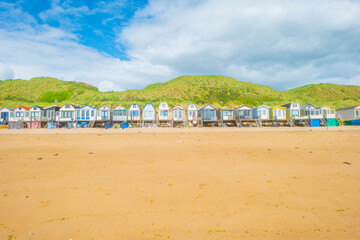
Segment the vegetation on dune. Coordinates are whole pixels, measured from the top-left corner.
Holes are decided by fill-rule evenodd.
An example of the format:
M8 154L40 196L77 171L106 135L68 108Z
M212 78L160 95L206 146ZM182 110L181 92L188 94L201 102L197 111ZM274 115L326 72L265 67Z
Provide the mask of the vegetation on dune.
M278 91L266 86L246 82L242 82L230 77L218 76L182 76L163 83L157 83L149 85L141 90L130 90L122 92L99 92L97 88L86 83L70 81L62 81L54 78L44 77L33 78L29 80L8 80L0 81L0 106L4 106L15 107L19 105L31 106L36 105L44 106L53 105L56 99L59 105L66 103L81 105L89 104L98 107L104 104L114 108L120 105L127 108L132 102L136 102L143 106L148 102L152 103L156 106L161 102L168 102L170 106L180 105L185 107L189 103L195 103L199 105L204 105L209 103L217 107L235 107L244 104L252 106L257 106L263 104L271 106L279 105L288 103L292 101L300 102L302 104L310 103L317 106L323 105L327 105L331 107L341 107L360 104L360 86L329 84L311 84L285 91Z

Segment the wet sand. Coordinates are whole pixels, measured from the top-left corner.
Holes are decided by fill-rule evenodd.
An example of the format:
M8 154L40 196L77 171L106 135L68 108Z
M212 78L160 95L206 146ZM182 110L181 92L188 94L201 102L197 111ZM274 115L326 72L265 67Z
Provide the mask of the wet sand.
M360 128L307 129L293 128L253 130L223 129L205 129L135 129L106 131L102 129L56 130L0 130L0 239L192 239L360 239Z

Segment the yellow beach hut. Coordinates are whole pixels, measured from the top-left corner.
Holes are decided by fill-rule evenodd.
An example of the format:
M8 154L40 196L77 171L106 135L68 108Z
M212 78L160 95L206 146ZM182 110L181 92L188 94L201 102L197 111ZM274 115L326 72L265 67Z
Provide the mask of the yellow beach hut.
M274 119L279 120L286 119L286 107L277 106L270 108L270 119Z

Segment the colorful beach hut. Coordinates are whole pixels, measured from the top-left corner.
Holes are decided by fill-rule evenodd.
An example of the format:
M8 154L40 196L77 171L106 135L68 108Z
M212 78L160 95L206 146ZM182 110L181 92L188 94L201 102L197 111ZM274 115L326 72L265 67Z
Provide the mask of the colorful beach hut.
M14 109L14 118L11 118L10 121L28 121L30 120L29 109L31 108L24 106L18 106L18 107Z
M184 121L184 108L181 107L181 106L177 106L173 108L173 120L176 121Z
M34 106L29 109L30 115L30 121L39 121L43 120L44 112L44 108L40 106Z
M250 107L246 105L243 105L241 106L236 109L235 110L235 116L241 119L241 120L246 119L253 119L253 108Z
M14 109L9 107L3 107L1 108L0 109L0 124L2 124L7 123L10 119L14 117Z
M205 125L212 124L210 125L218 124L218 120L216 112L217 110L216 108L209 104L206 105L198 110L198 114L200 119L201 119L203 127Z
M358 106L354 106L342 108L336 109L337 114L339 115L346 125L360 125L360 105Z
M47 107L43 108L44 114L43 120L48 121L56 121L56 119L59 115L59 113L60 107L55 105Z
M146 103L143 109L143 126L156 126L156 111L155 106L151 103Z
M170 120L170 116L169 111L170 109L167 103L160 103L159 108L159 121L168 121Z
M139 104L135 103L132 103L129 108L129 112L128 121L131 122L131 125L136 124L140 126L142 111L142 109Z
M77 118L76 117L76 111L79 107L75 105L69 104L64 104L59 110L59 115L57 119L57 121L64 122L76 122Z
M337 119L336 118L336 110L331 108L327 106L324 106L320 107L322 118L326 126L339 126L339 123Z
M252 112L254 120L255 119L268 120L269 118L269 109L270 109L269 107L265 105L260 105L262 106L259 106L255 108L253 108Z
M105 105L101 106L97 111L97 119L95 120L100 121L108 121L112 120L113 114L112 116L113 112L112 108L109 107Z
M314 106L310 104L307 104L300 107L301 112L301 116L304 117L309 120L310 124L310 126L315 127L320 127L321 125L322 114L320 108L315 108Z
M196 105L197 104L192 103L188 105L186 109L187 121L193 123L193 124L196 123L198 116L198 109Z
M293 102L280 106L286 108L286 119L300 119L300 103L294 102Z
M285 120L286 118L286 108L284 107L278 106L276 106L271 108L269 114L270 112L270 119L279 120Z
M118 108L113 109L113 121L116 122L126 122L127 120L127 109L124 108L120 106L116 107Z
M77 127L94 127L91 125L96 121L96 113L97 109L94 107L87 105L84 106L77 109ZM89 123L93 123L91 124Z

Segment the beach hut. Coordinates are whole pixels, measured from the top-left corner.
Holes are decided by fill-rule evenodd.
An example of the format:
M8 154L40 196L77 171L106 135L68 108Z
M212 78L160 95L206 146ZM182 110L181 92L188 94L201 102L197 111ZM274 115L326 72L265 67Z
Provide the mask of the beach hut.
M338 115L341 119L347 125L360 125L360 105L358 106L354 106L336 109L337 117Z
M135 126L141 127L141 120L142 110L139 104L135 103L132 103L129 108L128 122L129 121L132 127L133 126L137 125Z
M255 119L268 120L269 118L269 109L270 109L269 107L265 105L260 105L262 106L259 106L255 108L254 107L252 111L253 115L254 120Z
M96 121L97 113L97 109L91 106L87 105L84 106L77 109L77 127L93 127L94 122Z
M9 107L3 107L1 108L0 109L0 124L2 124L7 123L10 119L14 118L14 109Z
M30 120L29 109L31 108L24 106L18 106L18 107L14 109L14 118L10 118L10 121L28 121Z
M326 126L339 126L338 120L336 118L336 110L331 108L327 106L323 106L321 107L320 108L321 112L323 121Z
M124 108L120 106L116 107L118 108L113 109L113 121L116 122L126 122L127 120L127 109Z
M43 108L44 114L43 120L48 121L56 121L56 117L57 118L59 113L60 107L59 107L55 105L47 107Z
M41 121L43 119L44 113L44 108L39 106L34 106L29 109L30 115L30 121Z
M183 108L180 106L175 106L177 107L173 108L173 120L176 121L183 121L184 119L184 108Z
M95 120L100 121L111 121L113 116L113 112L112 108L109 107L105 105L101 106L97 111L97 119Z
M57 117L57 121L64 122L76 122L77 118L76 117L76 110L80 107L70 104L64 104L59 110L59 116Z
M194 124L197 122L198 114L198 109L196 105L197 104L192 103L188 105L186 109L187 117L187 121L190 122Z
M280 106L286 108L286 119L300 119L300 103L294 102Z
M229 125L233 126L237 126L237 125L235 117L234 109L218 109L217 112L218 121L220 122L222 126L229 126Z
M170 109L167 103L160 103L159 108L159 121L168 121L170 120L170 116L169 111Z
M155 126L156 118L156 111L155 106L151 103L146 103L143 109L143 126Z
M320 108L316 108L312 105L311 104L307 104L300 107L300 113L302 117L308 119L311 127L320 127L321 125L322 113Z
M199 117L201 120L203 126L205 125L212 124L210 125L217 124L218 124L218 120L216 112L217 110L216 108L209 104L207 104L207 105L201 108L199 108L198 113Z
M250 107L246 105L243 105L241 106L236 109L235 110L235 116L243 120L244 119L253 119L253 109Z
M280 120L285 120L286 118L286 108L284 107L278 106L274 106L276 107L272 107L269 112L270 113L269 117L271 118L269 119Z

